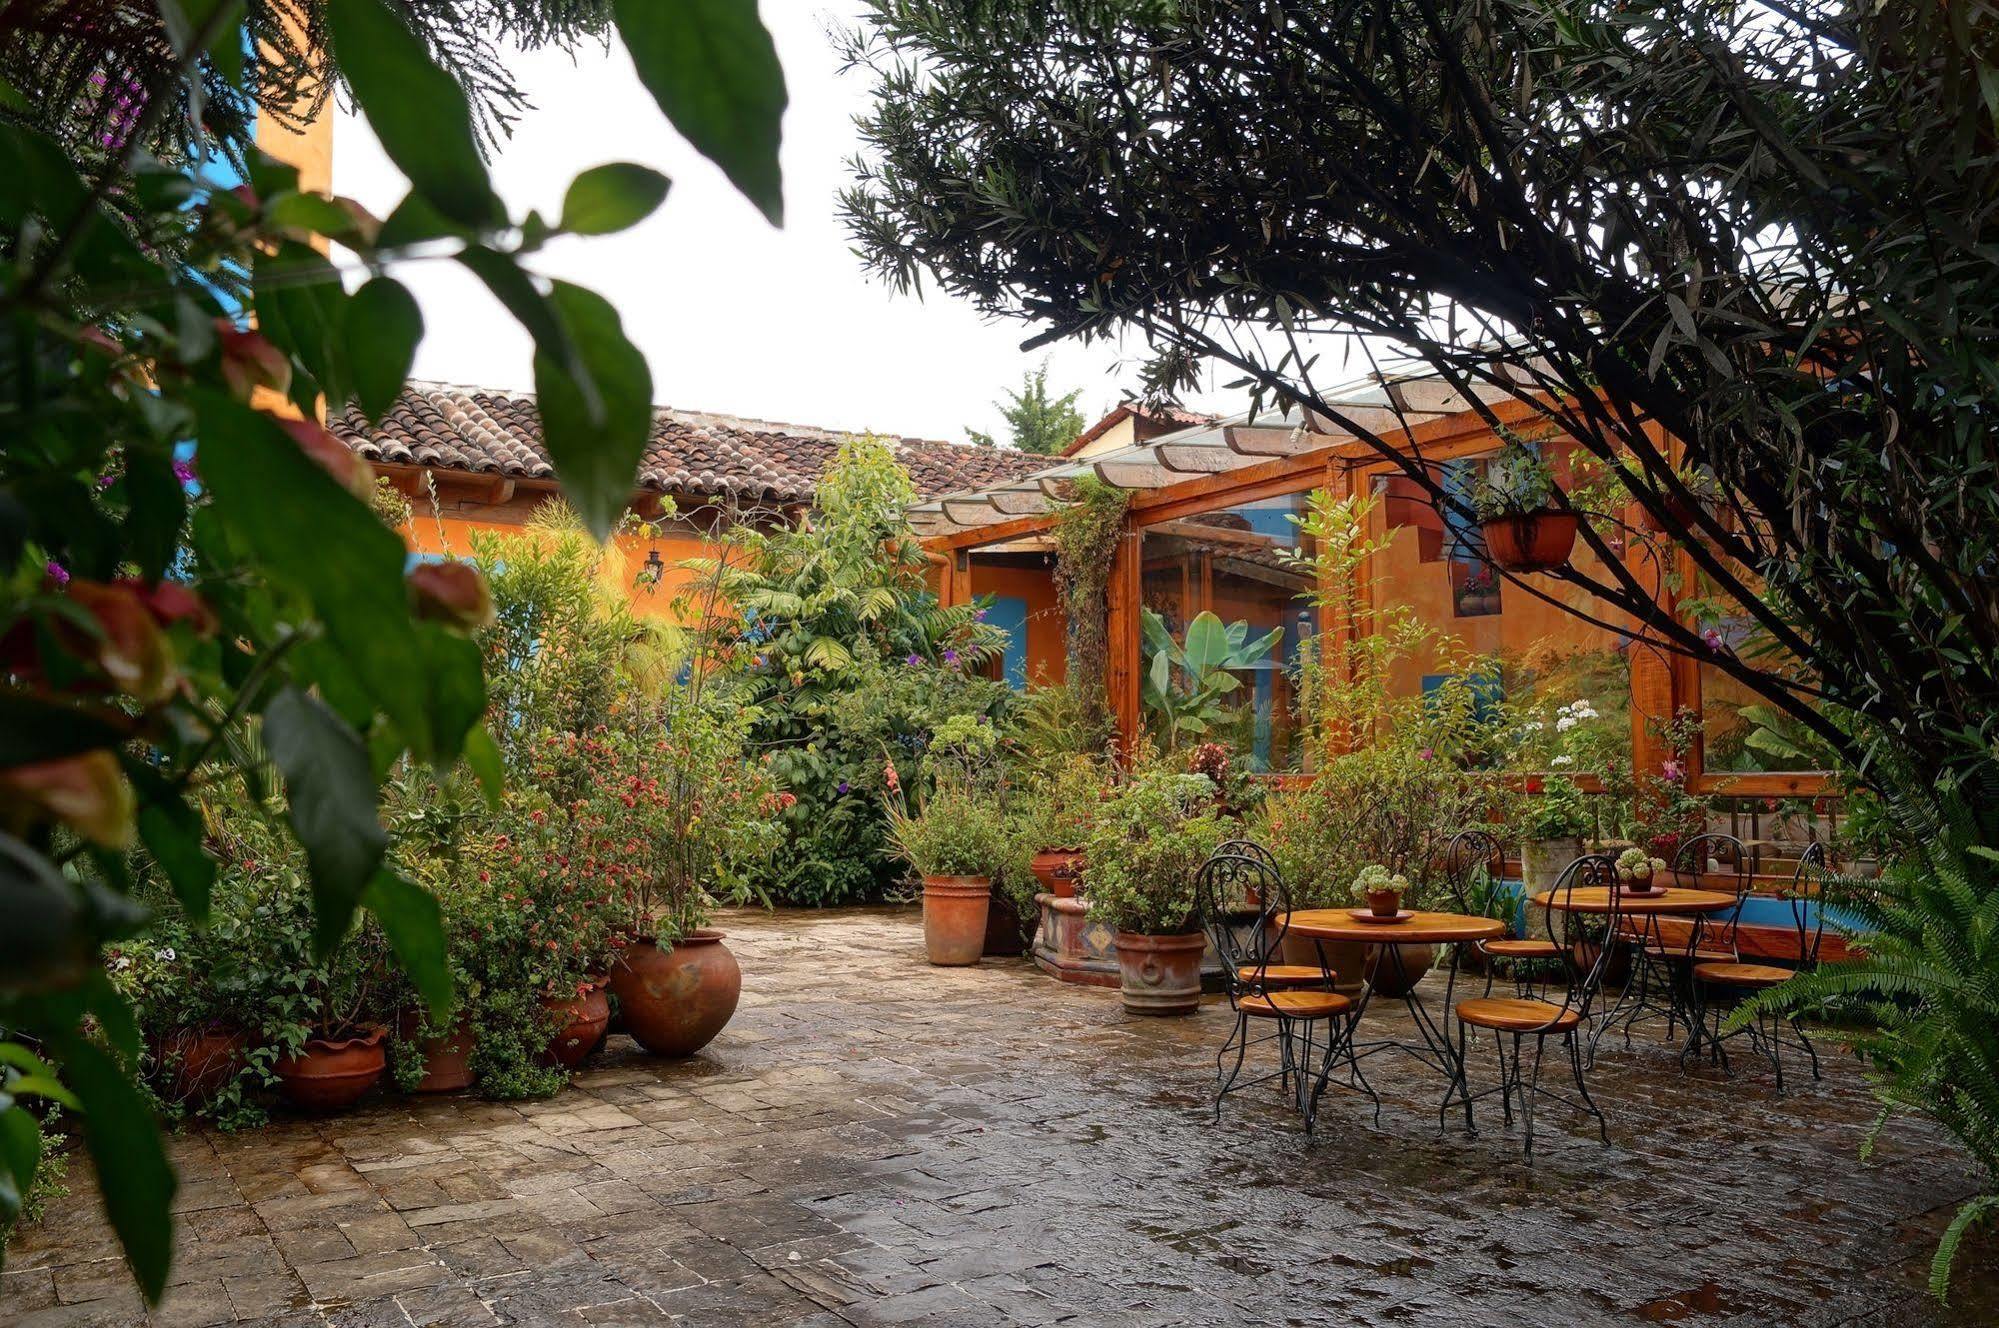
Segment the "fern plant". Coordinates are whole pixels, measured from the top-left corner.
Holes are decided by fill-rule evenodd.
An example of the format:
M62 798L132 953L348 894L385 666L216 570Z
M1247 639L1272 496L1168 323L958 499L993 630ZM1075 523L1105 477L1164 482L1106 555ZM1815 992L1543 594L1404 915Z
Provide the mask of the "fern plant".
M1848 958L1807 971L1741 1005L1727 1027L1743 1028L1760 1013L1806 1014L1834 1006L1862 1017L1866 1029L1854 1039L1855 1050L1869 1063L1883 1109L1867 1142L1896 1111L1918 1112L1935 1120L1960 1141L1985 1173L1986 1190L1963 1203L1945 1232L1932 1262L1931 1289L1942 1298L1962 1239L1972 1227L1999 1211L1999 852L1977 809L1994 807L1999 778L1975 788L1902 794L1888 800L1904 851L1878 880L1831 879L1822 897L1840 930L1850 934Z

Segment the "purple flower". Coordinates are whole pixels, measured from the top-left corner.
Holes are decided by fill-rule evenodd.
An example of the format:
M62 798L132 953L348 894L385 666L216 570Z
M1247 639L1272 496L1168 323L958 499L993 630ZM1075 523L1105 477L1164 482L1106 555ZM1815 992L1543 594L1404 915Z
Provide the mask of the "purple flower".
M194 484L197 480L192 458L176 459L173 463L173 472L177 481L184 485Z
M1419 759L1428 761L1434 758L1434 749L1431 747L1425 747L1418 752Z
M101 490L107 490L117 484L117 475L108 473L99 476L97 480L97 487Z
M983 607L976 609L973 616L975 621L983 622L986 619L988 610Z
M1713 627L1708 627L1701 634L1702 641L1712 652L1721 653L1726 649L1725 642L1719 630Z
M956 651L948 648L944 653L943 658L945 663L953 665L957 664L959 657Z
M1676 783L1682 781L1685 777L1685 770L1683 765L1679 760L1668 759L1662 763L1662 777L1665 781Z
M54 587L59 588L65 587L71 579L67 570L60 563L50 559L46 564L46 576L48 580Z
M921 664L921 658L917 653L912 653L905 658L905 664L912 667Z
M850 785L848 781L842 780L837 786L837 793L841 795L847 794L850 790Z

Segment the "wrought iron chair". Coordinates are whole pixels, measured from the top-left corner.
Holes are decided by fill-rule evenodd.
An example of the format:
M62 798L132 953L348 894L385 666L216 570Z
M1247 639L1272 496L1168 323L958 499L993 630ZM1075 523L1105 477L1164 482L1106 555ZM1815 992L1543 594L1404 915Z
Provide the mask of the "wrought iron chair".
M1604 855L1585 855L1568 864L1541 906L1544 925L1571 974L1558 999L1540 998L1481 996L1460 1001L1455 1009L1459 1028L1458 1053L1469 1074L1468 1045L1477 1029L1493 1032L1500 1083L1475 1093L1466 1088L1465 1109L1480 1098L1499 1094L1507 1126L1513 1123L1516 1097L1524 1123L1524 1154L1532 1159L1536 1098L1550 1098L1580 1110L1595 1120L1604 1143L1609 1143L1606 1118L1588 1093L1580 1035L1601 987L1619 928L1621 895L1606 888L1606 912L1588 913L1562 906L1572 891L1613 885L1615 878L1614 860ZM1578 1096L1574 1099L1541 1084L1542 1061L1548 1038L1557 1036L1567 1057ZM1535 1041L1530 1070L1524 1067L1523 1042L1530 1037Z
M1668 1038L1682 1022L1692 1029L1692 966L1704 962L1733 962L1738 959L1737 938L1742 902L1751 888L1750 855L1742 840L1731 834L1712 832L1694 836L1680 846L1669 869L1676 886L1710 889L1733 894L1736 904L1725 912L1690 920L1684 940L1666 941L1657 916L1631 920L1626 932L1644 939L1632 946L1637 997L1623 1023L1626 1046L1630 1046L1630 1026L1648 1010L1661 1010L1666 1014ZM1650 999L1654 990L1663 990L1667 1003L1661 1008ZM1710 863L1723 864L1723 871L1710 870Z
M1459 831L1449 842L1444 853L1445 877L1457 908L1464 914L1483 916L1486 910L1473 895L1482 873L1496 880L1493 868L1500 855L1500 843L1496 835L1486 829L1472 828ZM1512 920L1508 919L1508 937L1470 943L1486 962L1486 995L1490 996L1496 972L1494 960L1525 965L1556 960L1561 952L1552 938L1512 937ZM1527 970L1524 966L1516 976L1519 994L1528 994Z
M1271 855L1250 841L1232 841L1219 847L1203 864L1196 878L1196 904L1201 923L1222 961L1226 995L1235 1018L1233 1030L1217 1056L1216 1121L1228 1093L1276 1080L1291 1096L1310 1135L1316 1122L1319 1086L1343 1058L1351 1081L1374 1099L1377 1116L1380 1102L1358 1069L1351 1047L1356 1002L1333 989L1336 975L1324 965L1288 965L1277 962L1290 908L1288 891ZM1240 1079L1249 1047L1274 1041L1278 1044L1279 1069L1248 1080ZM1250 1036L1255 1024L1273 1027L1270 1033Z
M1715 960L1696 962L1692 968L1694 1033L1682 1055L1682 1063L1706 1044L1712 1061L1729 1070L1724 1042L1746 1032L1770 1060L1780 1096L1784 1090L1783 1046L1785 1026L1808 1057L1814 1081L1821 1077L1816 1049L1796 1015L1759 1012L1756 1022L1725 1034L1720 1031L1727 1009L1757 992L1778 986L1799 971L1816 967L1826 924L1823 888L1828 859L1823 843L1813 842L1801 854L1786 895L1791 911L1798 962L1796 970L1778 965Z

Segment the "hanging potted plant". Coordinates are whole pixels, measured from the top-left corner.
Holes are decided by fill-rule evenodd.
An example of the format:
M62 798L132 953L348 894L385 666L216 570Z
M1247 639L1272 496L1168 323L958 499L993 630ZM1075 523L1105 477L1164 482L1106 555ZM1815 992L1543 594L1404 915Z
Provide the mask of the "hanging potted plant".
M1231 826L1214 809L1216 786L1205 776L1152 767L1141 770L1101 805L1086 851L1083 885L1090 918L1114 929L1123 1001L1126 1012L1143 1015L1183 1015L1198 1009L1206 940L1195 913L1195 879L1203 862L1231 834Z
M1579 514L1558 505L1559 492L1549 468L1536 451L1523 442L1510 440L1476 487L1474 501L1487 558L1502 569L1517 573L1545 572L1566 564L1574 549L1580 522Z

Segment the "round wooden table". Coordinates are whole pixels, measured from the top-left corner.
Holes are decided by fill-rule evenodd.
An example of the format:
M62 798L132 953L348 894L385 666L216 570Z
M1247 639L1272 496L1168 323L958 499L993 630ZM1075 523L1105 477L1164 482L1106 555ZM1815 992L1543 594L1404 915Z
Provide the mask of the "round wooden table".
M1375 963L1392 962L1401 979L1401 945L1466 943L1502 937L1507 929L1502 921L1478 916L1413 910L1410 918L1395 922L1360 921L1346 908L1297 910L1285 916L1282 935L1385 947ZM1352 1045L1355 1075L1361 1058L1383 1051L1399 1051L1440 1072L1448 1080L1440 1116L1458 1096L1465 1100L1467 1132L1474 1132L1464 1065L1449 1031L1458 963L1450 962L1441 1020L1432 1015L1416 994L1414 981L1397 982L1404 989L1401 997L1421 1038L1421 1043L1387 1038ZM1356 1025L1375 994L1373 983L1366 983L1351 1016ZM1324 1090L1333 1066L1329 1057L1314 1089L1314 1101Z
M1685 951L1690 956L1698 945L1705 917L1734 909L1741 902L1735 893L1674 885L1657 897L1634 897L1622 890L1616 905L1619 914L1640 920L1642 931L1634 940L1636 980L1628 977L1616 1002L1593 1028L1587 1052L1591 1065L1603 1032L1621 1020L1628 1050L1631 1026L1648 1011L1667 1016L1669 1038L1676 1023L1687 1019L1692 1037L1691 963L1676 966L1667 985L1668 1005L1661 1007L1650 1000L1652 966L1644 953L1648 945L1667 951L1658 920L1663 917L1685 917L1695 920ZM1559 891L1544 891L1532 897L1534 906L1601 916L1612 911L1611 887L1573 887Z

